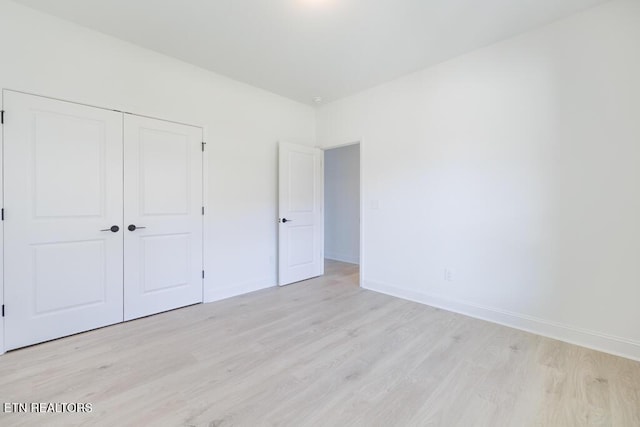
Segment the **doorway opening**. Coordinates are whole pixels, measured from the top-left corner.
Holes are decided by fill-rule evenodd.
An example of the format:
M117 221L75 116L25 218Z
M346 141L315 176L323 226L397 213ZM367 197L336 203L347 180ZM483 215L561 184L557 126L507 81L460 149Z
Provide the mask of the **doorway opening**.
M355 275L359 276L356 282L361 283L360 278L361 272L360 266L362 258L361 245L361 144L359 142L325 149L324 156L324 244L325 274L331 274L339 271L344 275L351 276Z

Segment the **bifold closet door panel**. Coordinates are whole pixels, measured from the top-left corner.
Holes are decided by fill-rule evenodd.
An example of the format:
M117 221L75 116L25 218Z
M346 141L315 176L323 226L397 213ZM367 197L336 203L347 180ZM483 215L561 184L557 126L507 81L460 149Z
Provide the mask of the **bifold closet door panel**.
M4 130L4 185L5 229L4 254L5 276L5 343L8 350L123 321L123 231L122 227L123 189L122 114L111 111L4 90L4 107L6 111Z
M126 114L124 120L125 195L124 264L124 319L128 320L196 303L202 302L203 215L202 152L202 129L200 128Z

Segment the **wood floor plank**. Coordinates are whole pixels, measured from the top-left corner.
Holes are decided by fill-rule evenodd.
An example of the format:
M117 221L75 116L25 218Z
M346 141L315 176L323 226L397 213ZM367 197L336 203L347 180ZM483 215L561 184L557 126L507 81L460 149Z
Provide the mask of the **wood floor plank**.
M640 426L640 363L361 289L356 265L327 261L325 276L281 288L273 288L210 304L194 306L57 340L12 352L0 357L0 399L4 402L91 402L92 414L44 414L0 413L1 426L83 425L126 426L422 426Z

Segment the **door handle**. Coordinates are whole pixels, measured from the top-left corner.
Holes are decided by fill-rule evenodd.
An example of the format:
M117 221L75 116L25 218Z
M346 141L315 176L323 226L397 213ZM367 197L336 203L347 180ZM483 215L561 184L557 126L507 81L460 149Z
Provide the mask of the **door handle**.
M131 224L128 226L128 230L133 232L134 231L137 229L144 229L147 227L143 226L137 226L133 224Z
M283 223L292 222L293 220L288 219L284 218L280 221Z
M117 233L119 230L120 229L119 226L115 225L114 225L107 229L100 230L101 232L105 232L109 231L115 233Z

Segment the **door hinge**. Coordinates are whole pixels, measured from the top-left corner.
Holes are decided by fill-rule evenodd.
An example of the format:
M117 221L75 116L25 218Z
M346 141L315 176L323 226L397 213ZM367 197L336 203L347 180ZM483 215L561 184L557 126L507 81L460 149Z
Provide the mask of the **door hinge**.
M205 276L205 272L206 271L202 270L202 277L204 280Z
M205 149L206 142L204 142L204 141L200 144L202 144L202 150L204 153Z
M4 124L4 120L5 112L6 111L2 110L0 112L0 124Z
M202 210L202 215L205 215L205 208L203 205Z
M1 220L4 221L4 208L2 208L1 211L0 217L1 215Z
M5 306L3 303L2 308L2 317L5 317Z

